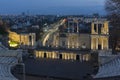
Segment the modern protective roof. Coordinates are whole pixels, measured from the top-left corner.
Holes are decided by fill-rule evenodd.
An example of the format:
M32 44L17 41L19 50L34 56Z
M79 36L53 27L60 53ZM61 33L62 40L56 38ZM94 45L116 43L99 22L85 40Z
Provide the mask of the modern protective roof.
M104 78L111 77L120 76L120 56L119 56L110 62L103 65L99 67L99 71L98 72L94 77L95 78Z

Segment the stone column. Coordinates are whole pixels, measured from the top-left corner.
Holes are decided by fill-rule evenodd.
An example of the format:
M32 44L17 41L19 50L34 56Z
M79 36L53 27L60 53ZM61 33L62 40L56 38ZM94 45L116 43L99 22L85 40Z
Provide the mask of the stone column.
M79 22L77 22L77 33L79 33Z
M68 43L67 47L70 48L70 40L69 42L70 39L68 35Z
M79 35L77 35L77 48L79 48Z
M69 27L70 29L70 27L69 23L70 24L69 20L68 22L68 34L70 31Z
M98 32L98 24L96 24L97 30L97 34Z
M103 37L101 40L102 51L104 48Z
M98 50L98 37L96 37L96 50Z
M74 23L76 22L72 22L72 31L74 34Z
M94 32L94 23L92 23L91 27L92 25L91 30L91 34L95 33Z
M106 45L108 51L109 48L109 38L107 36Z
M93 38L91 36L91 49L93 49Z

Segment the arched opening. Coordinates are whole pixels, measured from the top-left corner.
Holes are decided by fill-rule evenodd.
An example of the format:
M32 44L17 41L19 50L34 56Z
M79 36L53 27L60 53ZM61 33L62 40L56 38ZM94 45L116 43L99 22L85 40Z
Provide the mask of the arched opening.
M98 50L101 50L102 48L102 38L98 38Z
M78 55L76 55L76 60L80 60L80 56Z
M47 56L45 52L44 54L44 58L48 57Z
M98 50L101 50L102 48L102 47L99 43L98 45Z
M59 54L59 59L62 59L62 54Z

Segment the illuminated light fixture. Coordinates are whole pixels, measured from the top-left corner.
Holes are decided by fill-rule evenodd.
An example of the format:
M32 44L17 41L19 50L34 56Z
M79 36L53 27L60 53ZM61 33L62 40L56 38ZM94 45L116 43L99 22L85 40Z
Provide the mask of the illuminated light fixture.
M13 41L8 41L10 47L15 47L13 48L18 47L18 43Z

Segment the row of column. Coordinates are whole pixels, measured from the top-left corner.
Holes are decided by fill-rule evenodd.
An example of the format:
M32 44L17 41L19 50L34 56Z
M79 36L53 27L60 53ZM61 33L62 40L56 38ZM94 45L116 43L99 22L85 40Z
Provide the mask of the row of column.
M60 47L71 48L79 48L79 36L77 35L76 37L72 36L68 36L68 38L64 39L63 40L59 38L59 40L56 36L54 39L55 41L54 42L54 46L57 47L62 46ZM62 43L64 40L65 44L63 47Z
M92 37L91 40L91 49L94 50L98 50L100 46L101 48L101 50L108 49L108 44L109 46L108 42L108 38L107 37L103 38L105 37Z
M34 46L35 45L35 41L36 39L35 33L32 33L28 34L20 34L20 43L24 44L22 45Z
M74 32L75 28L74 30L75 25L74 24L78 25L76 26L77 28L77 33L79 33L79 23L76 19L76 21L68 21L68 34L70 31L70 27L72 27L72 31L74 34ZM72 24L71 26L69 25Z
M100 23L98 22L98 23L96 22L96 23L92 23L91 33L92 32L91 34L98 34L99 30L101 33L100 34L109 34L109 27L108 27L108 22L107 21L103 23ZM98 26L98 25L101 25L101 26ZM95 31L96 28L96 31ZM98 28L98 27L100 27ZM99 29L99 28L101 28Z
M36 58L42 58L55 59L69 60L74 60L85 61L89 61L90 59L90 55L88 54L83 54L82 56L82 54L68 53L62 52L64 53L51 52L37 51L35 53Z

